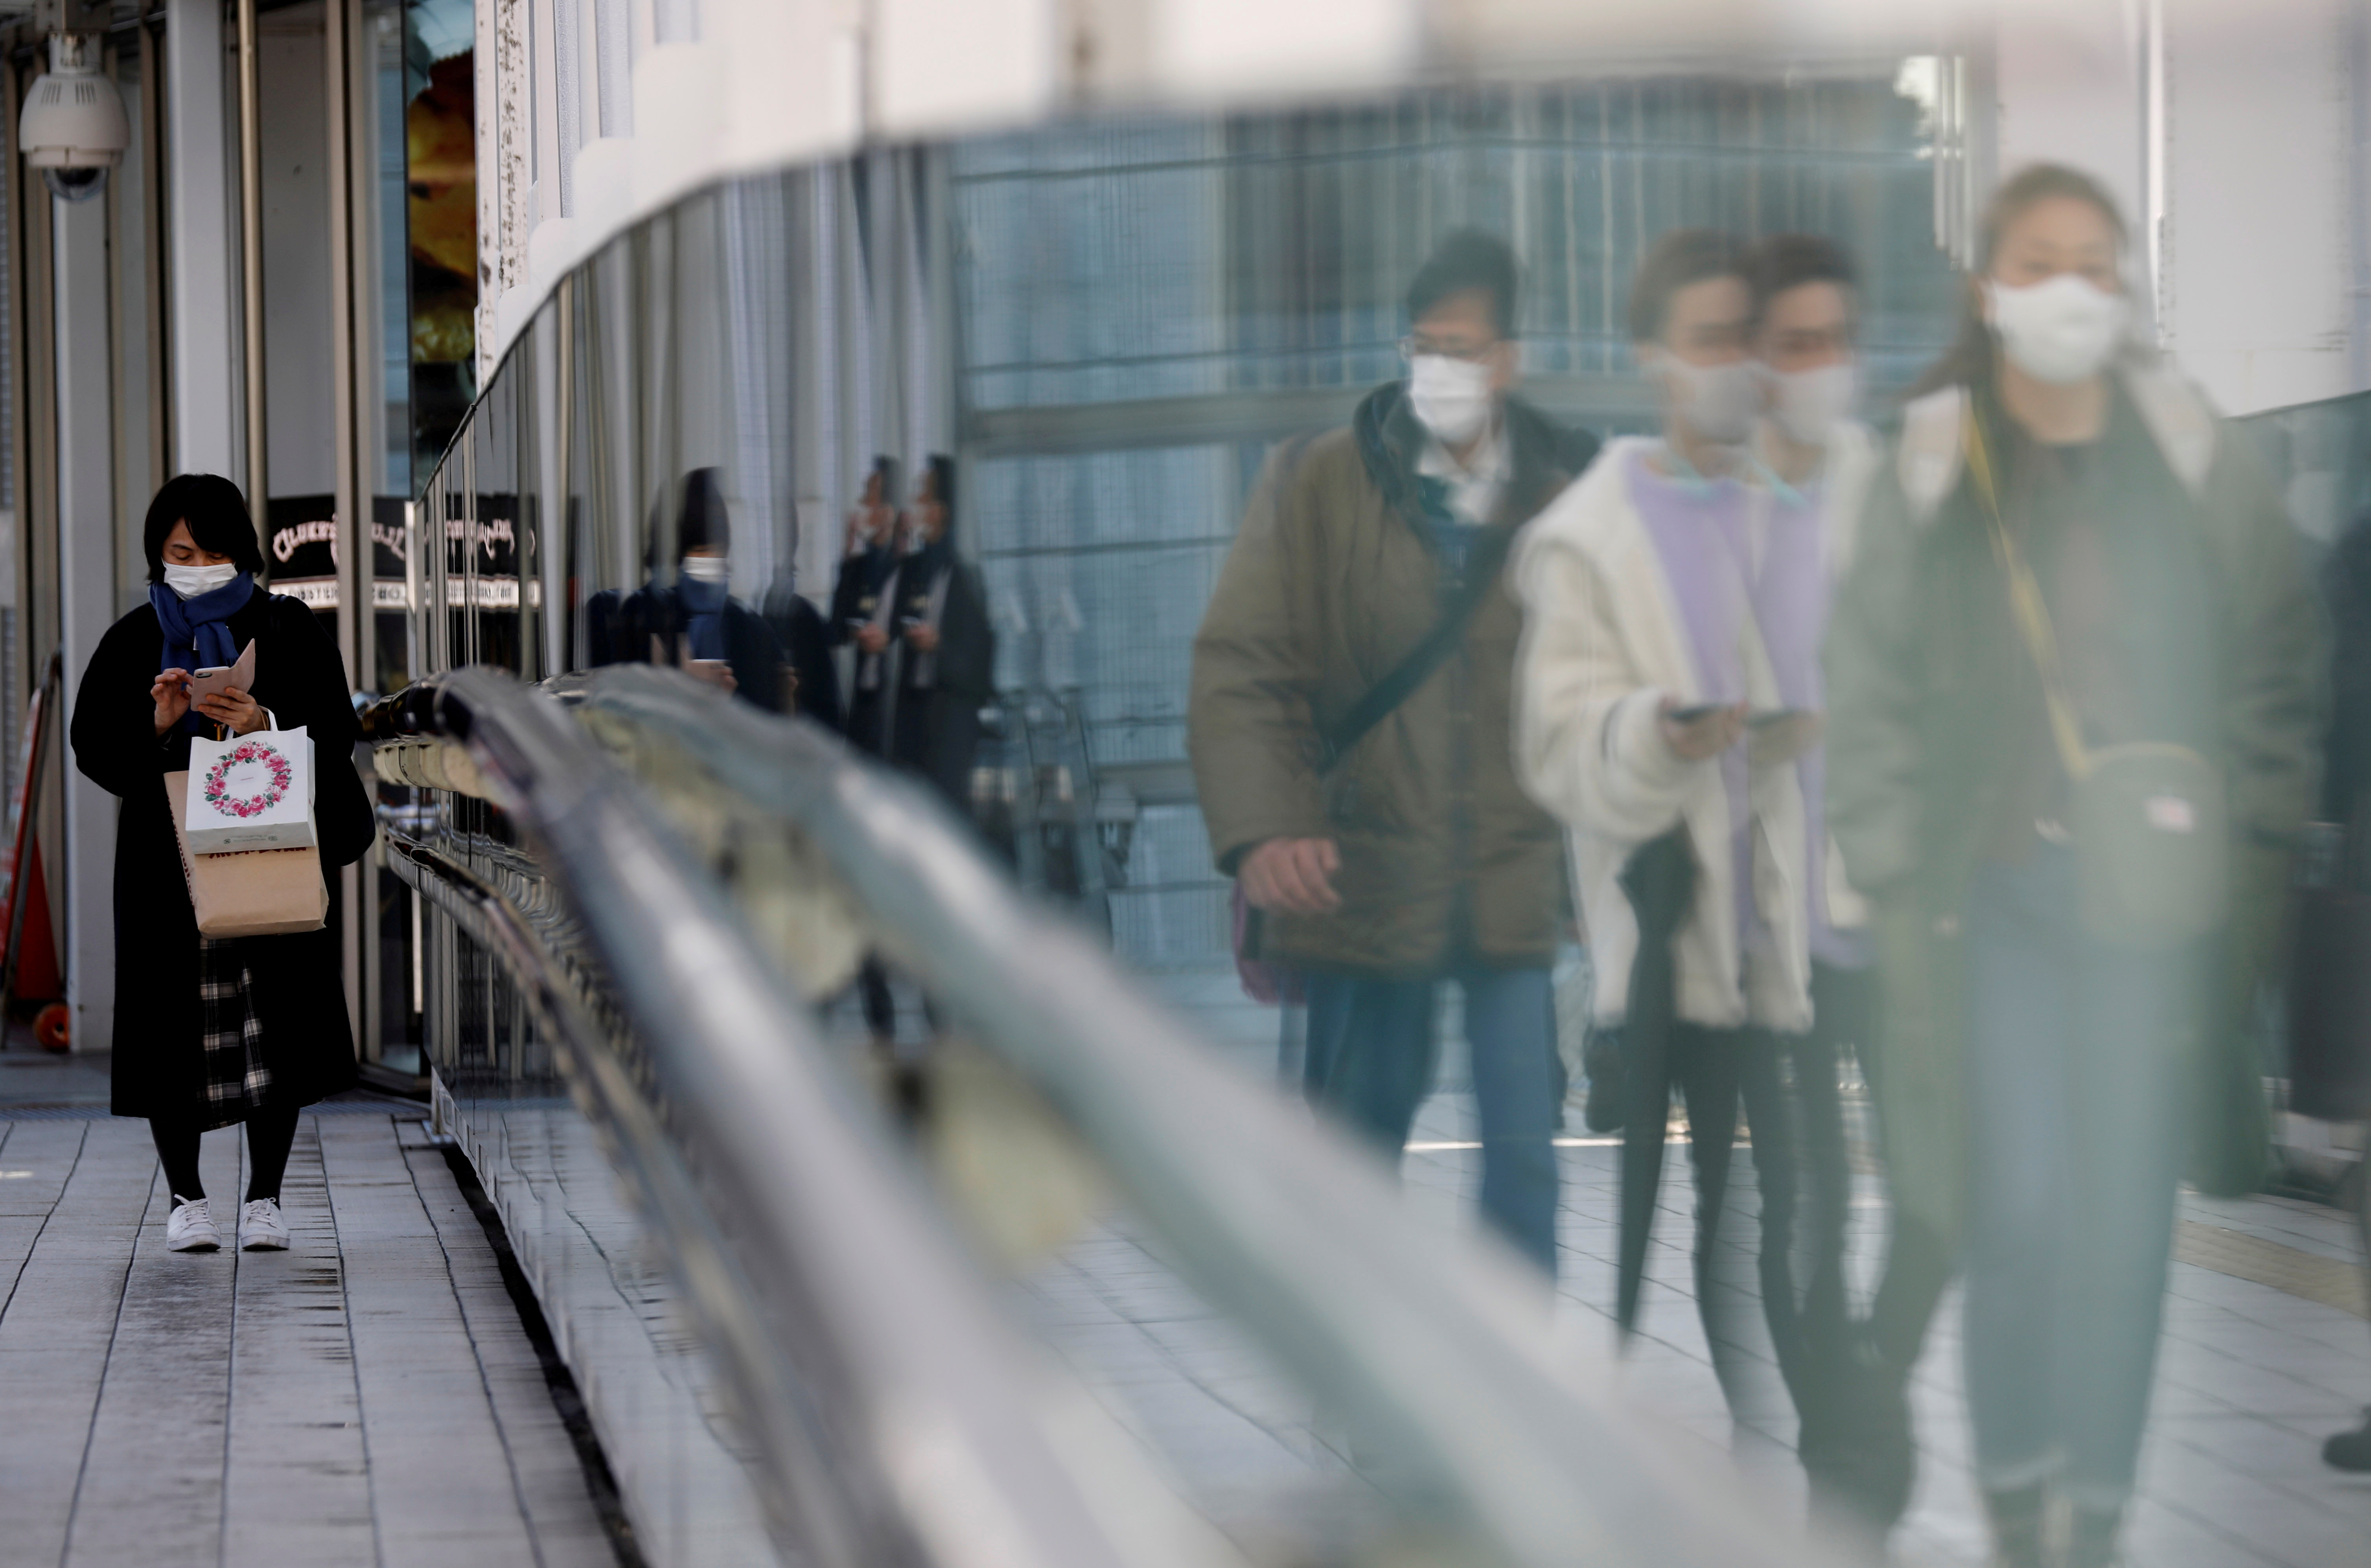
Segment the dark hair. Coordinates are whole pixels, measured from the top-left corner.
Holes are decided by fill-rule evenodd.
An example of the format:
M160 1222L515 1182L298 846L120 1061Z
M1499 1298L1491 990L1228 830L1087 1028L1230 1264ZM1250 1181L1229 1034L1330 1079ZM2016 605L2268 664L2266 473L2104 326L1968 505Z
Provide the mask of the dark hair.
M156 492L145 514L144 536L151 584L163 582L163 547L177 523L186 523L192 540L205 552L228 558L239 570L260 576L265 566L253 522L240 490L226 478L212 474L180 474L168 480Z
M1406 296L1407 317L1412 327L1450 296L1478 290L1490 295L1493 326L1502 340L1516 337L1518 268L1512 252L1504 241L1479 229L1458 229L1444 238L1414 277Z
M943 539L952 539L956 521L956 466L951 455L934 453L927 460L929 476L932 485L932 494L944 513L944 522L941 536Z
M1667 327L1671 302L1682 289L1719 277L1746 278L1746 260L1741 243L1729 235L1709 228L1674 230L1662 236L1641 260L1634 276L1625 321L1633 343L1660 342Z
M896 459L885 454L875 457L867 477L869 480L877 479L880 484L880 497L884 503L893 505L896 503L899 480L899 466Z
M729 552L732 528L718 478L719 470L711 466L689 470L685 478L676 546L678 558L703 547Z
M1959 330L1952 343L1911 388L1909 396L1917 397L1948 386L1988 384L1994 370L1995 337L1984 317L1977 282L1987 275L2006 231L2030 208L2049 200L2070 199L2092 205L2106 220L2122 252L2129 235L2113 198L2095 178L2065 165L2042 163L2029 166L1996 188L1979 222L1974 269L1964 288Z
M1752 322L1758 328L1770 304L1780 295L1807 284L1825 282L1851 292L1858 287L1857 273L1845 249L1823 236L1801 234L1783 234L1765 236L1752 247L1746 258L1746 277L1752 302Z

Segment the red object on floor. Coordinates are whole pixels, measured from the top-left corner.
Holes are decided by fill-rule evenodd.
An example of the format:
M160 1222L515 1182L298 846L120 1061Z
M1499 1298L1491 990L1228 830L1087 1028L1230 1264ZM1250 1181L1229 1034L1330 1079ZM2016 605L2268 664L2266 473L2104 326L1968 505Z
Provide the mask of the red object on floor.
M27 845L29 865L24 882L28 898L21 935L22 949L17 959L13 988L14 998L23 1001L48 1001L63 997L63 981L54 941L43 862L37 839ZM0 933L6 933L10 913L6 900L0 900Z
M71 1049L69 1009L64 1002L52 1002L43 1007L36 1017L33 1027L36 1042L42 1049L55 1053L64 1053Z

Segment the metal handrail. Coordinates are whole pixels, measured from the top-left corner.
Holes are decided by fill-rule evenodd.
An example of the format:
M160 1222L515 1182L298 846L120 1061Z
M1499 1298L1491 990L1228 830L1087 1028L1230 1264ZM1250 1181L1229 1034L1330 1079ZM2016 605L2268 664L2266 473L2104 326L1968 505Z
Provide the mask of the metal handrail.
M549 698L500 674L468 669L418 686L373 708L365 729L376 738L428 734L464 744L484 793L524 832L641 1050L631 1062L610 1047L571 967L497 887L425 844L389 835L399 874L504 961L557 1040L587 1110L614 1137L710 1342L725 1360L779 1531L797 1543L796 1560L849 1568L969 1568L1024 1562L1058 1568L1162 1568L1240 1560L1130 1457L1128 1443L1005 1324L986 1286L817 1040L807 1010L758 954L713 878L699 866L632 781Z
M1381 1164L1223 1063L1068 920L1023 898L931 792L865 760L815 726L783 722L676 673L633 664L549 682L556 696L658 741L746 802L789 824L846 883L886 951L1066 1116L1192 1285L1262 1339L1387 1465L1403 1497L1425 1500L1509 1563L1769 1567L1823 1560L1797 1531L1778 1525L1690 1439L1646 1416L1621 1395L1609 1360L1578 1358L1556 1341L1539 1282L1500 1242L1420 1226Z

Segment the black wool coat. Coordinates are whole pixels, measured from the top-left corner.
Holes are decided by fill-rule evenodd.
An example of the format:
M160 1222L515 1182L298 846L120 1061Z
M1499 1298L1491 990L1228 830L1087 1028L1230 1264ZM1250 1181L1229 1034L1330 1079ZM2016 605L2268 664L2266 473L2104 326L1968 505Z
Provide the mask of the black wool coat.
M890 668L900 681L889 760L929 779L965 819L969 817L972 772L982 732L981 709L995 697L996 641L984 585L973 566L955 562L940 621L935 683L925 688L902 684L917 655L909 646ZM917 598L925 596L928 589L917 589Z
M150 688L159 669L164 636L154 609L144 604L110 627L84 674L73 710L69 737L78 768L121 800L114 871L116 972L111 1109L116 1115L152 1117L199 1114L203 1109L197 930L161 778L188 768L191 737L179 726L161 742L155 734ZM358 860L376 838L376 819L351 755L361 735L338 649L312 610L296 600L259 591L228 622L236 647L258 643L254 697L284 730L305 726L315 746L317 834L325 871ZM341 959L333 926L316 932L244 939L273 1087L267 1103L288 1108L310 1103L356 1082L355 1051L342 987Z
M822 612L787 585L780 585L766 596L762 613L797 678L790 705L792 711L838 733L844 733L846 726L830 628Z

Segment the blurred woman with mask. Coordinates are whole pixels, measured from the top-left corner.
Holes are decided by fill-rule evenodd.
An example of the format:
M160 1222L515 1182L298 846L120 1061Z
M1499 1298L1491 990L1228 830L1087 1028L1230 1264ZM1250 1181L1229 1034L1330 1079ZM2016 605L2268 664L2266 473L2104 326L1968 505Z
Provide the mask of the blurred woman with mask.
M1961 336L1907 408L1897 457L1880 469L1829 645L1829 816L1855 884L1873 901L1887 1011L1879 1093L1896 1227L1871 1347L1891 1377L1904 1378L1953 1261L1965 1266L1964 1378L1998 1564L2115 1563L2152 1381L2178 1180L2192 1138L2192 1178L2213 1187L2250 1182L2262 1098L2243 1020L2277 927L2288 847L2314 795L2322 631L2279 500L2248 444L2229 434L2193 388L2141 346L2123 271L2126 232L2111 199L2086 175L2043 165L2007 181L1986 212Z
M1720 1319L1731 1292L1712 1279L1741 1088L1771 1084L1771 1031L1798 1036L1810 1027L1810 851L1801 756L1817 732L1818 688L1809 674L1819 611L1817 578L1781 644L1761 625L1763 593L1783 580L1775 554L1792 538L1778 518L1780 489L1752 451L1764 383L1752 355L1755 318L1747 257L1729 236L1698 229L1664 236L1642 263L1633 285L1628 322L1638 363L1660 394L1663 436L1620 439L1526 531L1512 571L1527 615L1517 668L1515 761L1527 789L1567 824L1581 905L1597 959L1596 1025L1619 1032L1625 1093L1617 1321L1634 1330L1673 1085L1685 1095L1697 1182L1696 1296L1724 1387L1740 1418L1757 1416L1764 1390L1743 1383L1751 1362L1733 1354L1741 1326ZM1782 1118L1754 1122L1764 1187L1765 1251L1784 1251L1788 1158ZM1794 498L1810 526L1820 514Z
M678 572L672 587L647 586L626 597L616 612L605 647L595 651L593 663L669 661L772 713L789 710L792 688L781 645L765 617L730 596L731 525L717 468L691 469L683 481L676 540Z

